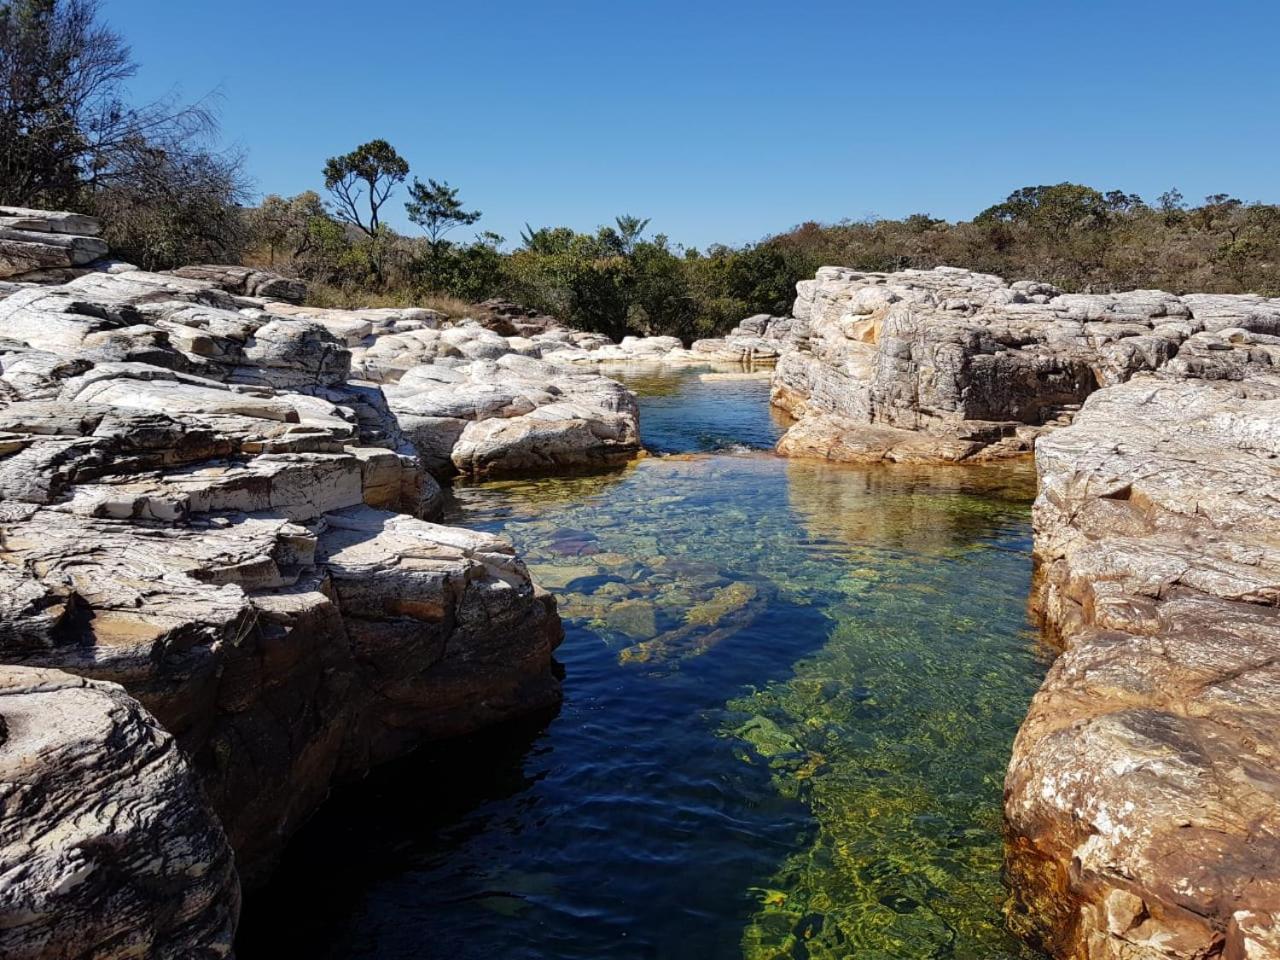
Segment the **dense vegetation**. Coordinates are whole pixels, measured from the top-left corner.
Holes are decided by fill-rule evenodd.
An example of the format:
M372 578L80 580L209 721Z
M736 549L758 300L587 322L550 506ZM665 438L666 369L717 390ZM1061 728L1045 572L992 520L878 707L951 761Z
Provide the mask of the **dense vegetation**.
M1022 188L968 221L951 223L920 213L901 219L808 223L742 247L683 248L636 216L622 216L590 233L562 227L527 227L509 250L505 238L484 231L463 242L449 234L482 220L447 182L410 180L411 166L387 140L374 140L316 166L326 195L309 191L293 197L270 196L248 208L242 156L215 148L216 123L206 101L188 106L171 97L137 107L126 102L122 85L136 70L123 39L98 22L96 0L0 0L0 203L81 210L103 216L116 255L154 269L197 261L246 262L270 267L311 280L317 301L343 304L510 298L582 326L617 336L630 332L675 334L686 339L721 332L752 312L786 313L797 282L825 263L880 271L945 264L1054 283L1073 292L1139 288L1280 294L1280 207L1217 194L1192 207L1173 189L1149 204L1137 195L1067 183ZM385 214L401 207L421 236L406 236L388 226Z
M1173 291L1251 292L1280 297L1280 206L1245 203L1221 193L1191 207L1173 190L1149 205L1136 195L1065 183L1023 188L966 222L950 223L921 213L901 220L877 219L826 225L811 222L743 247L681 248L662 234L644 235L649 221L626 215L588 234L565 227L526 229L512 251L502 251L503 238L484 232L468 243L453 243L439 234L420 239L399 236L386 229L379 243L342 227L316 193L290 199L270 198L252 215L257 222L281 222L281 211L293 211L288 230L290 257L279 258L280 243L269 243L270 263L347 292L349 302L378 290L404 300L439 292L470 301L501 295L615 337L628 332L672 333L687 339L723 331L752 312L786 313L794 296L794 284L827 263L880 271L952 265L1018 278L1045 279L1073 292L1155 288ZM461 211L455 190L445 187L450 201Z

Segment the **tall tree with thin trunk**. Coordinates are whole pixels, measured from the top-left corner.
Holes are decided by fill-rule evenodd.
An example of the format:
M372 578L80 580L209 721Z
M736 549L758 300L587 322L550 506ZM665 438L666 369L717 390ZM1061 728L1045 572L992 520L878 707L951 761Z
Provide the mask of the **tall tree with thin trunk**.
M380 211L398 185L405 180L409 172L409 165L385 139L375 139L358 147L350 153L328 159L324 168L325 187L334 199L336 216L341 220L354 226L371 238L376 238L381 224Z

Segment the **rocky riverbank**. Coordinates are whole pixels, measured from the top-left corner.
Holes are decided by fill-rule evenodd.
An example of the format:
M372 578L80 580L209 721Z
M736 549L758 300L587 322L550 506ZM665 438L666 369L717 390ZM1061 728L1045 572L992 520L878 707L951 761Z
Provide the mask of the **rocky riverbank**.
M1017 740L1006 786L1010 878L1016 897L1014 926L1058 957L1280 957L1280 569L1280 380L1263 365L1239 379L1180 379L1174 372L1103 389L1089 399L1073 425L1036 444L1041 490L1035 509L1037 578L1032 603L1064 649L1038 694ZM1253 351L1241 348L1221 356L1244 361Z
M255 883L331 788L419 745L555 705L561 692L551 656L562 634L555 606L505 539L434 523L448 478L558 472L622 462L641 452L635 396L599 372L613 362L773 364L772 401L799 419L778 444L784 454L850 461L980 462L1035 453L1039 476L1033 606L1063 651L1036 697L1012 753L1005 796L1012 927L1056 956L1102 958L1280 957L1280 741L1280 301L1245 296L1065 295L1049 286L942 268L880 275L827 267L799 286L793 318L751 317L725 337L686 346L665 336L612 341L504 306L498 323L452 322L427 309L329 310L306 306L297 283L256 270L203 266L157 275L106 259L96 222L70 214L0 209L0 536L0 869L0 952L15 957L150 955L225 957L231 952L242 880Z
M0 688L0 876L0 952L7 956L228 956L242 881L253 883L268 871L290 835L336 785L419 745L555 705L561 689L551 655L562 634L555 606L504 539L432 523L442 499L437 475L576 468L633 456L639 448L633 397L596 373L519 354L517 343L474 325L447 329L427 311L309 311L273 297L299 298L290 281L238 268L192 268L163 276L102 259L96 223L71 215L5 211L0 317L0 662L10 665Z
M774 372L773 401L800 419L779 442L780 453L847 461L972 462L1035 453L1041 487L1034 511L1036 574L1033 607L1063 652L1037 695L1014 748L1005 789L1012 927L1054 956L1092 959L1280 957L1280 667L1280 301L1251 296L1174 295L1156 291L1068 296L1051 287L949 269L877 274L827 267L799 287L790 338Z

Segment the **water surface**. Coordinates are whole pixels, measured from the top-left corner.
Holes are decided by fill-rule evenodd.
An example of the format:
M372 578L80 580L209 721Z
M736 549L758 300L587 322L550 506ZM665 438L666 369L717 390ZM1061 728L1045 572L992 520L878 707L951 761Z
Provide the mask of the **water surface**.
M627 376L641 399L643 436L655 454L625 469L595 476L491 483L455 488L448 521L510 536L539 580L557 594L564 622L565 703L558 713L397 763L332 801L296 840L272 886L249 900L240 947L242 958L288 955L377 958L585 958L948 957L992 960L1033 956L1002 930L1000 789L1010 743L1043 670L1026 618L1033 478L1027 468L862 468L783 460L768 452L783 426L769 407L767 380L704 379L698 370Z

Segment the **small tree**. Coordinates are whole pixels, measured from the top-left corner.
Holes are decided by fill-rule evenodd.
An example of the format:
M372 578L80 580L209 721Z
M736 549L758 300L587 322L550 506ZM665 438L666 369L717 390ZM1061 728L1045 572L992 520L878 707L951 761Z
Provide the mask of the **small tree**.
M301 265L297 263L316 247L319 242L315 225L317 221L331 221L330 217L319 195L313 191L306 191L288 199L277 195L266 196L258 207L247 212L251 242L267 247L270 267L276 267L277 253L283 253L295 270Z
M336 206L336 214L339 219L354 226L372 239L379 233L381 209L397 186L405 180L409 172L409 165L386 140L376 139L358 147L350 153L327 159L324 169L325 187L333 196ZM361 206L368 206L367 217L362 214Z
M458 190L443 182L438 182L430 178L425 185L415 178L409 189L411 200L405 204L410 221L422 228L435 248L448 232L458 226L467 226L477 223L482 215L480 211L466 211L458 197Z
M1172 226L1183 219L1186 205L1182 193L1175 187L1161 194L1157 199L1158 206L1166 226Z
M650 218L641 218L630 215L622 215L615 218L615 222L621 250L624 255L631 255L650 221Z
M409 172L409 165L386 140L377 139L361 145L348 154L327 159L324 169L325 185L334 199L336 218L360 230L368 238L367 249L368 263L375 281L381 283L384 276L384 250L390 237L389 228L381 222L380 212L397 186L405 180ZM362 213L362 207L367 207L367 216Z
M450 247L444 236L457 226L472 225L482 217L480 211L466 211L458 197L458 189L429 178L425 185L415 178L409 189L411 200L405 204L409 219L424 230L428 239L427 261L422 265L424 282L431 288L442 289L445 285L440 256Z

